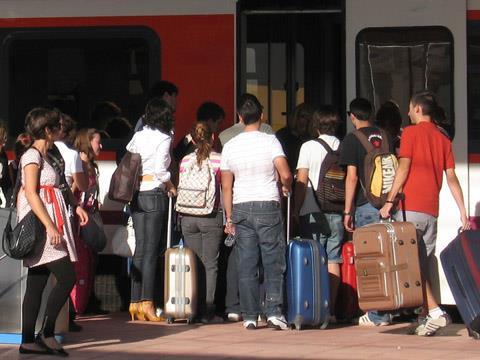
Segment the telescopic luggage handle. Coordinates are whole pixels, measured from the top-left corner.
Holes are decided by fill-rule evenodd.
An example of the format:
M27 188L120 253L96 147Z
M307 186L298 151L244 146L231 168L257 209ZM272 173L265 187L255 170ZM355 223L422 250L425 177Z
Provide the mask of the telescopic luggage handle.
M173 202L173 198L172 196L168 196L169 200L168 211L167 233L167 249L170 248L171 244L171 240L172 232L171 230L172 226L172 214Z
M290 224L291 206L291 195L289 191L287 194L287 220L286 235L287 245L290 241Z

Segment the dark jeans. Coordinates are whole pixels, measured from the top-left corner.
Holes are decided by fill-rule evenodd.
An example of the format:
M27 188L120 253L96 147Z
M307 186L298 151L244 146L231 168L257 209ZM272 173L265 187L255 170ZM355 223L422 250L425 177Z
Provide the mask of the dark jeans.
M198 259L198 280L199 302L199 316L213 317L215 310L215 305L214 303L217 279L219 252L219 247L223 237L223 219L222 212L220 211L208 216L182 216L181 223L182 232L184 237L185 245L194 251Z
M57 281L50 293L48 298L43 326L43 333L45 337L50 337L54 335L55 322L60 311L67 300L72 289L75 283L76 277L73 266L68 256L46 264L34 267L28 269L27 284L22 307L22 343L30 343L34 342L35 325L41 305L42 295L48 279L51 273L53 273Z
M238 267L237 262L238 261L237 256L238 248L236 243L231 249L228 259L227 269L226 276L226 280L225 313L234 313L241 314L240 308L239 289Z
M156 286L161 289L163 300L163 281L156 280L157 266L163 266L163 261L158 261L158 258L164 259L163 257L166 246L166 240L165 233L167 217L168 201L167 195L163 190L155 189L156 190L143 191L136 194L132 202L131 209L136 241L136 245L131 272L132 281L131 294L131 302L146 301L153 301Z
M238 254L237 252L240 296L240 305L244 320L257 320L258 315L262 312L261 308L259 290L259 267L261 262L264 268L265 302L265 312L267 316L278 316L282 314L283 300L284 274L286 268L285 253L285 237L279 201L257 201L237 204L233 206L232 220L236 227Z

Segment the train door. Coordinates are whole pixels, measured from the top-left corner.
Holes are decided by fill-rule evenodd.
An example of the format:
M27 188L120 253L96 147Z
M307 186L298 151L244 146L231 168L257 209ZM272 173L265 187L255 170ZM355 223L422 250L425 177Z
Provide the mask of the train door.
M280 7L277 1L248 1L239 1L239 84L238 93L248 92L256 95L264 106L264 118L276 131L286 125L287 114L291 114L295 107L303 102L316 106L323 104L333 105L338 109L344 109L343 32L343 16L342 1L288 1Z
M466 77L466 29L465 25L466 1L448 0L441 1L411 0L398 1L370 0L361 1L347 0L345 4L346 32L346 68L347 102L358 96L370 99L377 109L382 102L393 98L399 105L404 116L404 125L408 125L408 102L412 93L426 88L436 92L440 103L445 108L449 122L448 130L454 138L453 145L455 154L457 175L461 183L468 206L467 120L466 105L467 94ZM460 216L445 181L440 199L440 215L438 219L438 232L436 253L437 257L446 244L454 238L460 225ZM440 295L442 304L452 304L454 301L439 264L433 264L432 268L436 274L434 287Z

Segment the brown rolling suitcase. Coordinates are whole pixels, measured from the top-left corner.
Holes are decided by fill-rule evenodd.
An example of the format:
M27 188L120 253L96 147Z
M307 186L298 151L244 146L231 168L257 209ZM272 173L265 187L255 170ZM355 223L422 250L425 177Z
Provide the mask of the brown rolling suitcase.
M353 234L353 239L355 255L355 265L357 277L357 288L360 308L364 311L375 310L395 310L401 308L408 308L421 306L423 302L422 286L416 228L411 222L383 222L364 226L355 230Z
M165 255L165 298L164 313L168 323L173 323L174 320L181 319L186 319L188 323L192 323L196 313L197 307L197 277L196 256L192 250L181 245L178 247L171 248L172 197L169 197L169 206L167 236L167 249Z

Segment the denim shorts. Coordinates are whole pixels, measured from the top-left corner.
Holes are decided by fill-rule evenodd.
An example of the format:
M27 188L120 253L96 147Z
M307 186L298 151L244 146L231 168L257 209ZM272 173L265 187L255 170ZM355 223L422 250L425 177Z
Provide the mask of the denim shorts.
M300 217L300 228L301 237L319 241L325 249L329 263L342 263L343 261L341 254L341 250L344 236L344 229L341 214L329 213L324 214L320 213L311 213Z

